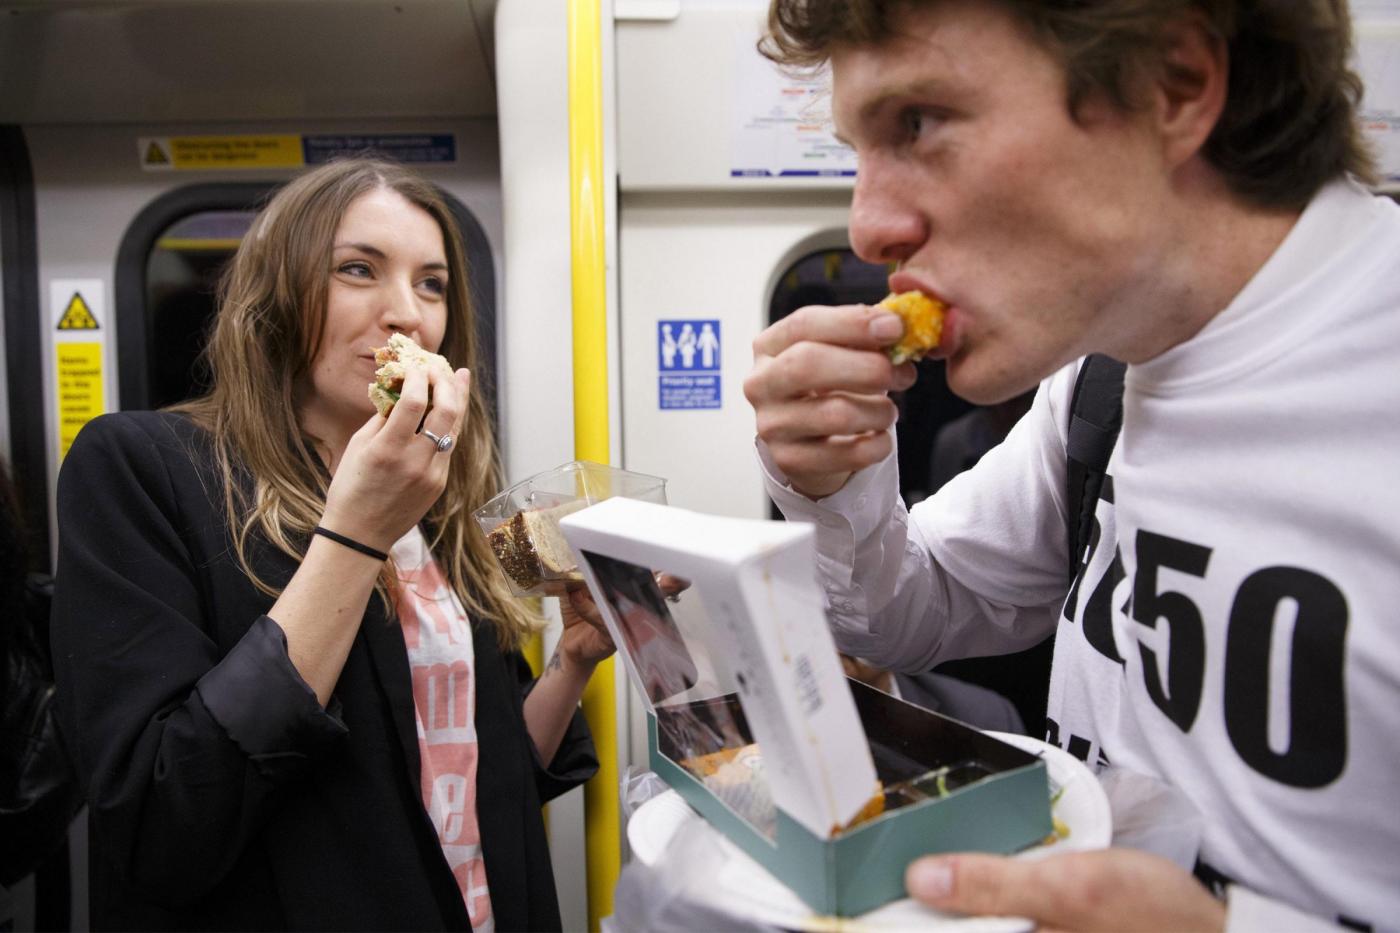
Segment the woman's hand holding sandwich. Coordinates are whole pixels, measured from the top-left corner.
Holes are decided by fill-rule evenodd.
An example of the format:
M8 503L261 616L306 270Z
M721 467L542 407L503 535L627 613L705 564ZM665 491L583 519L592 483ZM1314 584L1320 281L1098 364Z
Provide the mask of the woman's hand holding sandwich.
M400 399L386 418L375 412L352 437L339 464L332 464L333 479L328 492L322 525L385 552L422 518L443 492L454 451L441 452L424 432L441 437L461 437L470 388L470 372L464 368L450 374L447 369L414 366L407 369Z

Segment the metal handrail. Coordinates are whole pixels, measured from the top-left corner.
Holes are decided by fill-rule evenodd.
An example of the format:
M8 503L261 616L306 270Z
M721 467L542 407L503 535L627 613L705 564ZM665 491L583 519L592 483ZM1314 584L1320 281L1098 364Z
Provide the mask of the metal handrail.
M568 44L570 215L572 271L574 423L576 458L603 463L610 461L604 202L601 9L599 0L568 0ZM583 695L583 709L595 742L600 770L585 786L585 820L589 930L599 931L601 919L612 913L613 892L620 870L620 820L614 663L611 658L598 665Z

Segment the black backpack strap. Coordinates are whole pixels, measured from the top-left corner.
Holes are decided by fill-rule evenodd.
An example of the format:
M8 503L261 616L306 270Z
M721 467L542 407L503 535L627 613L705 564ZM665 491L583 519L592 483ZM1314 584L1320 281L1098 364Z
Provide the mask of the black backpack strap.
M1122 423L1122 401L1125 364L1098 353L1085 358L1078 375L1071 402L1067 450L1067 481L1068 501L1067 518L1069 579L1071 583L1078 574L1083 549L1087 546L1097 503L1099 499L1108 465Z

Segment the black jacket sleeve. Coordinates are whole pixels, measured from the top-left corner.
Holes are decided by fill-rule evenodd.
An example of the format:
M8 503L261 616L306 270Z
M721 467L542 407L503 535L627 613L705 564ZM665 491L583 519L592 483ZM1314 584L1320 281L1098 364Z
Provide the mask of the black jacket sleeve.
M343 738L346 728L321 706L290 662L282 629L250 604L234 635L215 618L230 602L219 589L238 577L217 506L222 496L210 471L201 472L192 434L175 430L171 415L105 415L84 428L66 457L58 488L59 549L52 632L60 709L111 869L150 898L178 903L198 899L218 884L265 821L274 791Z
M541 761L532 741L525 741L530 749L534 765L535 782L540 802L546 803L590 779L599 770L596 752L589 727L581 709L575 711L569 725L551 762L547 764ZM508 655L508 662L514 664L515 672L524 696L528 696L536 681L527 662L520 653Z

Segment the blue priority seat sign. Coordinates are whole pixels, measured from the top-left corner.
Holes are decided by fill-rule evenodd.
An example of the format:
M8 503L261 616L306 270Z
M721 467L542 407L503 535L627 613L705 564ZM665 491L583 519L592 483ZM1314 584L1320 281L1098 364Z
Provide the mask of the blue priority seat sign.
M659 373L659 409L712 409L721 407L721 374L722 358L720 321L713 319L674 319L657 321L657 354Z

